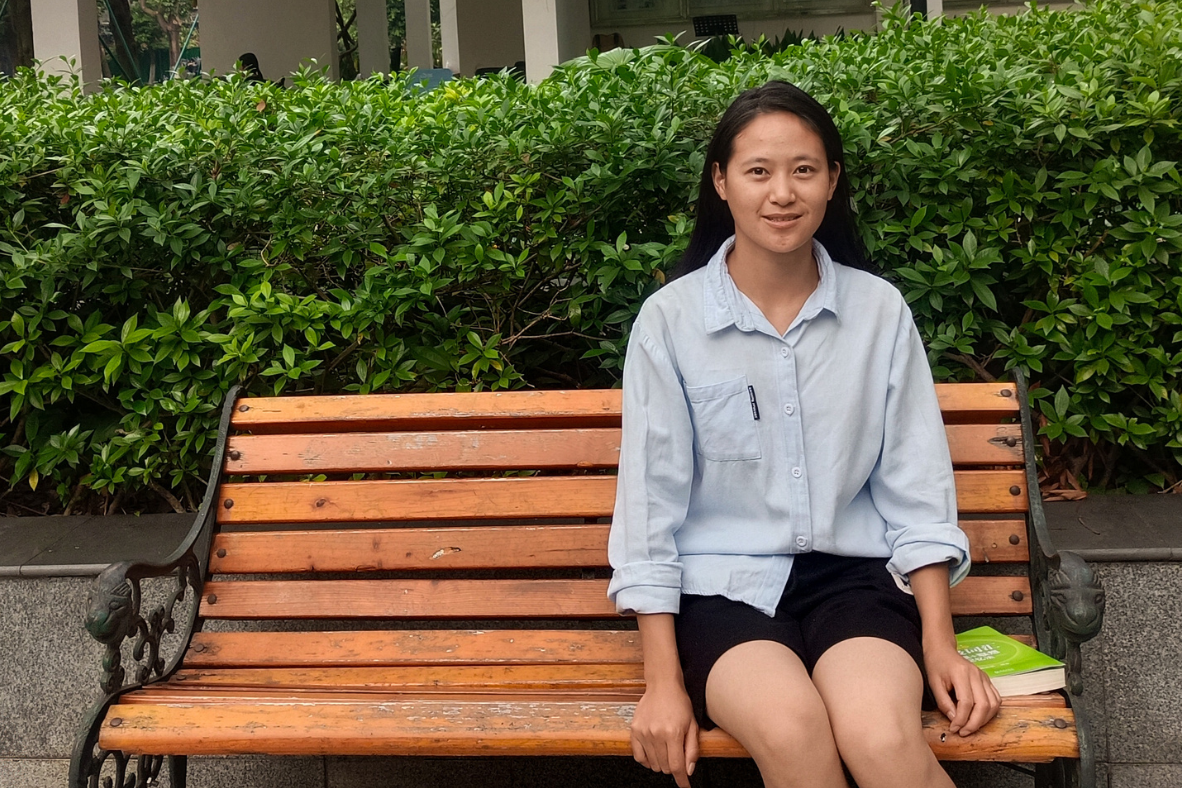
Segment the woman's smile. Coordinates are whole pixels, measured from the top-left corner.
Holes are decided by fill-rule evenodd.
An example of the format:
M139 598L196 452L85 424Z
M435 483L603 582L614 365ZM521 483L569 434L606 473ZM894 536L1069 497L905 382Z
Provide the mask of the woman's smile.
M794 214L782 214L764 215L763 218L772 226L776 228L786 228L792 226L792 224L802 217L802 214L796 213Z

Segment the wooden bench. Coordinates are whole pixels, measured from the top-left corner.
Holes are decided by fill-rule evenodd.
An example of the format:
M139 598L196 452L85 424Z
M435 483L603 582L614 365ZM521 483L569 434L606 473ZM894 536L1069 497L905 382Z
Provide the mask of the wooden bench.
M184 786L187 755L260 753L278 755L630 755L628 720L644 687L641 651L633 621L618 616L607 599L606 543L614 499L621 402L619 390L257 398L228 396L205 502L185 543L163 564L123 563L110 567L96 580L86 627L106 647L102 698L86 722L72 762L71 785L96 787L100 775L155 777L167 760L174 786ZM1039 785L1093 785L1092 749L1075 701L1081 690L1079 644L1100 630L1103 591L1082 560L1051 548L1037 491L1025 390L1012 384L959 384L938 386L954 463L962 525L971 541L974 573L951 592L955 615L1024 617L1037 646L1069 661L1072 692L1006 699L998 718L969 739L947 734L948 721L937 713L924 714L925 731L939 759L1031 763ZM703 758L747 756L730 736L716 729L701 736ZM149 612L141 596L141 580L167 584L165 605ZM163 658L160 641L175 631L173 657Z

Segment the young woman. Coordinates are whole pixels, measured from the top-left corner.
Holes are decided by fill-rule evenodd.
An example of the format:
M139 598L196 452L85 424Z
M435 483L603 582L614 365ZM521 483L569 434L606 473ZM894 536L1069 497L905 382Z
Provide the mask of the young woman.
M774 81L743 93L723 115L708 149L691 243L669 283L646 301L632 329L624 372L623 432L617 498L608 552L614 571L609 593L620 611L638 613L647 686L631 725L635 759L687 786L696 761L698 730L720 726L751 752L767 786L844 786L843 761L861 788L953 786L923 738L920 710L926 700L949 716L951 732L969 736L995 715L1001 700L986 676L956 653L948 590L969 572L968 541L958 526L951 463L930 370L909 310L895 287L870 273L852 221L850 191L839 133L824 107L794 85Z

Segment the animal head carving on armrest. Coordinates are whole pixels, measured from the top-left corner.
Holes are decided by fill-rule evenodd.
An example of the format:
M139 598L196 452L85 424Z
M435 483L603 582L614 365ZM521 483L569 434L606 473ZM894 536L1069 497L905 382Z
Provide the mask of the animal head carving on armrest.
M109 567L97 577L88 595L85 622L86 629L94 639L107 646L118 645L133 632L138 616L138 606L131 581L125 576L129 563L119 563Z
M1099 578L1094 571L1084 560L1074 553L1064 551L1059 553L1058 567L1051 569L1048 579L1049 611L1053 626L1068 640L1080 643L1091 639L1100 631L1105 605L1105 593Z

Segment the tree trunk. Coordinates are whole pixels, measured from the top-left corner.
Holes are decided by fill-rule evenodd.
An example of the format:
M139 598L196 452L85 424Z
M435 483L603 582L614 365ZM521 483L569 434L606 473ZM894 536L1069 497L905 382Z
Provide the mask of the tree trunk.
M31 0L10 0L7 12L11 40L13 63L16 67L31 67L34 63L34 53L31 10Z
M171 78L171 70L178 61L181 54L181 29L180 25L175 25L166 31L168 36L170 53L169 70L170 68L169 78Z
M138 70L138 59L139 47L135 39L130 4L129 0L109 0L112 15L111 22L115 45L114 50L119 66L129 81L137 81L139 77Z

